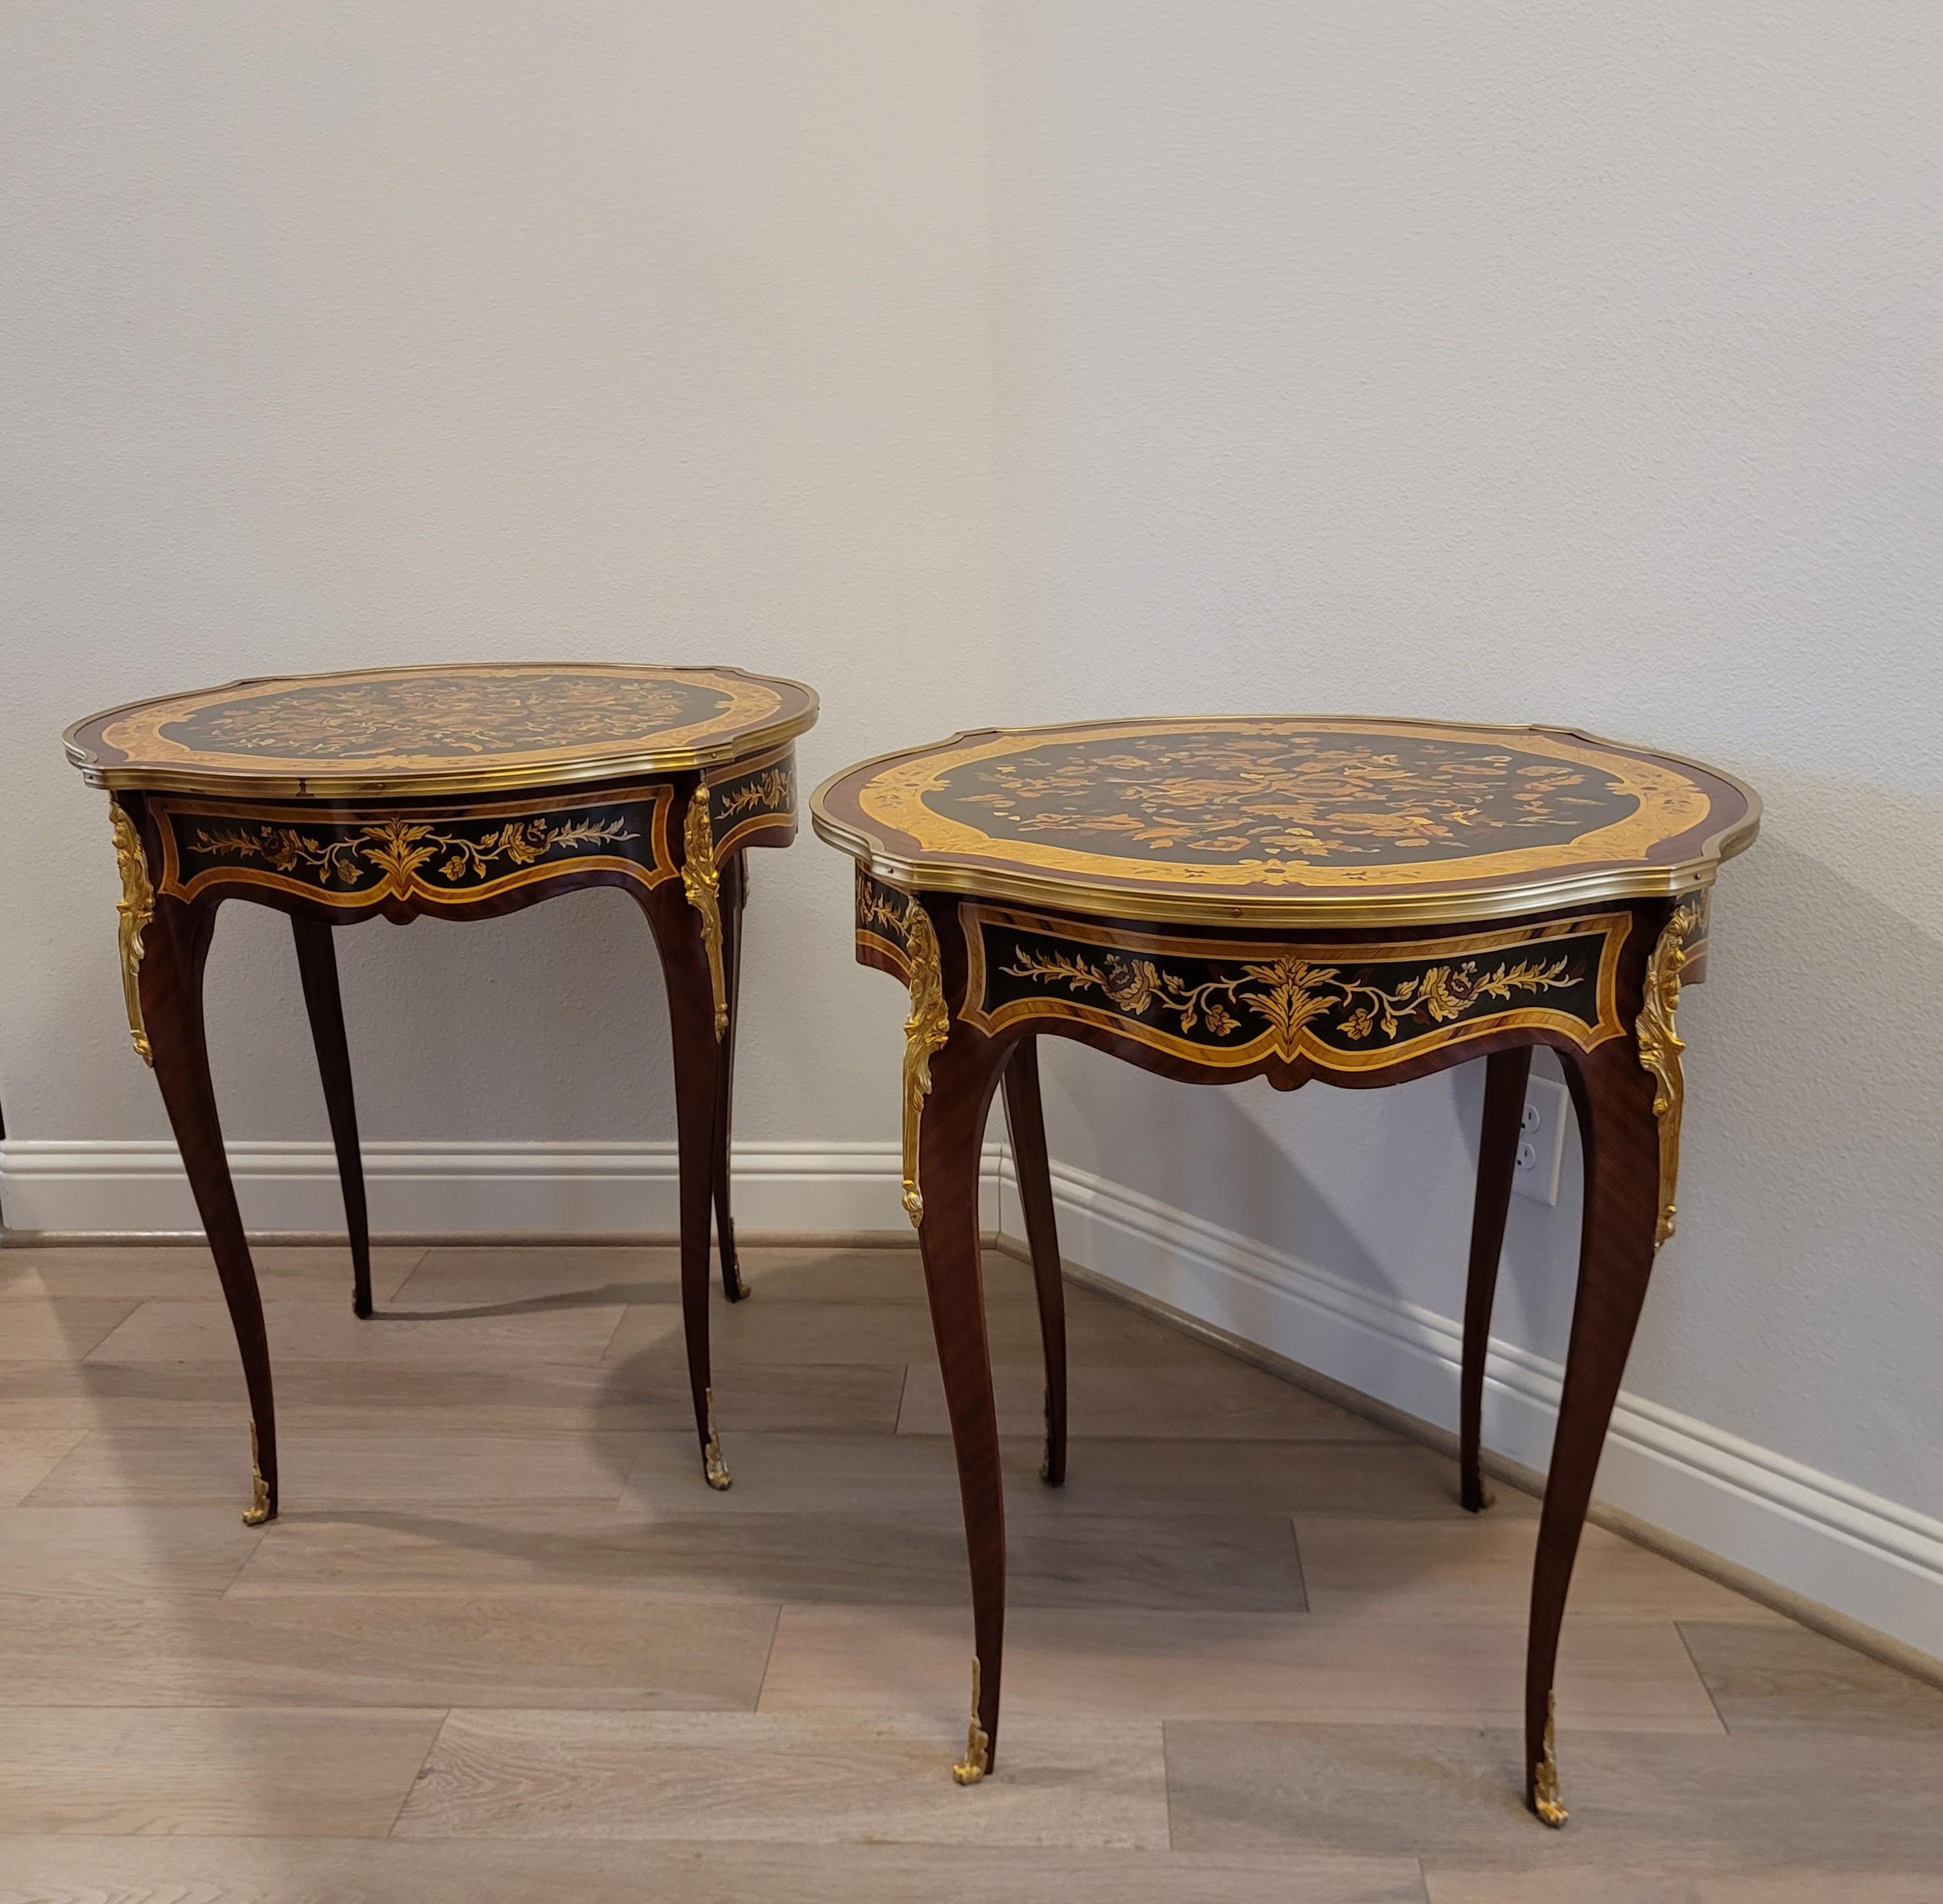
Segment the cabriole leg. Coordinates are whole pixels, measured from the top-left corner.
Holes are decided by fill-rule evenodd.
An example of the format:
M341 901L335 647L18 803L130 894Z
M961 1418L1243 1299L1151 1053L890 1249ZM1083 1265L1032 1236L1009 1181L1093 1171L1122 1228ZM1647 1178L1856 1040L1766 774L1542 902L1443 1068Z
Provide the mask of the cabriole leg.
M216 908L160 901L147 932L140 970L140 1001L155 1073L221 1283L242 1360L251 1415L253 1489L245 1522L256 1525L275 1517L278 1504L277 1446L270 1360L259 1292L227 1160L207 1064L201 980Z
M1005 1620L1005 1541L999 1439L983 1291L978 1223L978 1167L987 1114L1002 1057L984 1037L961 1026L932 1061L932 1089L922 1109L918 1154L919 1236L959 1475L969 1559L974 1620L972 1706L965 1757L953 1768L959 1783L975 1783L992 1769L996 1757Z
M1533 1050L1524 1046L1491 1054L1487 1061L1464 1316L1460 1387L1460 1500L1465 1509L1476 1513L1492 1504L1481 1472L1481 1404L1490 1324Z
M705 1478L711 1488L726 1490L732 1481L713 1423L709 1338L710 1230L720 1062L709 959L698 913L668 885L651 890L642 900L655 934L664 970L670 1015L677 1101L682 1306L692 1397Z
M1566 1072L1579 1119L1585 1157L1585 1191L1579 1284L1552 1459L1539 1530L1529 1631L1525 1716L1527 1800L1542 1820L1555 1826L1565 1823L1553 1737L1553 1691L1558 1642L1569 1587L1599 1461L1652 1269L1659 1203L1659 1138L1653 1105L1654 1086L1629 1041L1610 1042L1591 1056L1567 1056Z
M1014 1045L1002 1075L1005 1104L1035 1283L1044 1355L1045 1440L1041 1476L1050 1486L1062 1485L1066 1475L1067 1424L1067 1340L1063 1280L1040 1090L1036 1041L1028 1035Z
M321 921L293 913L291 922L304 997L321 1075L341 1183L354 1272L354 1314L368 1319L373 1313L368 1217L351 1076L331 927Z
M732 1078L739 1006L740 973L744 912L747 900L747 871L746 852L736 852L720 869L720 901L728 1020L719 1044L719 1073L711 1173L717 1244L724 1293L731 1303L744 1299L748 1292L741 1274L731 1210L730 1166Z

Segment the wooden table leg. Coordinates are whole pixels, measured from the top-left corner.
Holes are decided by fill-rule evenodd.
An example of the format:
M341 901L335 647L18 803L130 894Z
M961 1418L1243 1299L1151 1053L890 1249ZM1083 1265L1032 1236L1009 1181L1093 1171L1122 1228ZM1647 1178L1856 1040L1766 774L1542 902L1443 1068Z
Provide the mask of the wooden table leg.
M640 896L652 928L664 970L670 1016L677 1103L682 1307L692 1397L705 1477L711 1489L727 1489L732 1481L713 1423L709 1338L710 1237L720 1057L714 989L701 917L675 888L664 884Z
M1482 1479L1480 1463L1482 1397L1491 1318L1532 1057L1532 1047L1522 1046L1493 1053L1487 1059L1464 1316L1460 1382L1460 1500L1465 1509L1476 1513L1490 1506L1493 1497Z
M971 1575L975 1640L971 1716L965 1757L953 1768L960 1784L975 1783L991 1770L996 1758L1005 1620L1006 1551L999 1436L982 1283L978 1206L981 1152L989 1108L1005 1053L962 1023L932 1062L930 1094L922 1111L917 1162L919 1241L960 1485Z
M738 1013L743 915L747 900L747 870L746 852L736 852L720 869L720 900L728 1020L719 1044L719 1070L711 1170L716 1239L724 1293L731 1303L744 1300L748 1292L741 1274L732 1215L730 1164L733 1065Z
M1579 1282L1557 1427L1539 1531L1529 1630L1526 1701L1527 1798L1539 1818L1554 1826L1564 1823L1553 1738L1553 1684L1562 1617L1595 1477L1653 1263L1660 1213L1661 1154L1653 1079L1642 1066L1632 1039L1610 1041L1588 1056L1567 1053L1565 1070L1579 1119L1585 1157L1585 1203Z
M361 1319L373 1315L368 1216L352 1082L331 927L319 921L293 912L290 918L306 1008L321 1074L344 1202L354 1272L353 1313Z
M1067 1348L1064 1287L1040 1090L1036 1040L1027 1035L1013 1046L1003 1072L1003 1092L1015 1169L1035 1281L1044 1356L1045 1441L1040 1477L1049 1485L1062 1485L1066 1475L1067 1429Z
M216 1268L241 1353L251 1414L253 1493L244 1522L256 1525L274 1518L278 1512L278 1461L271 1365L259 1291L227 1161L206 1054L202 978L216 908L186 905L159 900L146 931L139 975L141 1007L155 1071Z

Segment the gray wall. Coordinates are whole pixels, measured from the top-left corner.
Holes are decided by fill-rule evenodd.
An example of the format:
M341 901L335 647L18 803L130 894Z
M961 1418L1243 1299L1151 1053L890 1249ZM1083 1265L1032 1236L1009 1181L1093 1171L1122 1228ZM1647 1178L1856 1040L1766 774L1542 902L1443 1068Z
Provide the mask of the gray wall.
M981 17L971 4L262 6L10 6L0 26L0 607L5 750L0 757L0 1102L15 1138L99 1139L167 1134L153 1081L128 1053L114 956L115 877L104 802L61 762L60 727L112 701L259 673L437 659L579 656L732 662L811 680L827 711L800 751L806 783L891 740L1010 711L991 637L990 401ZM339 940L366 1134L386 1138L671 1137L664 1012L644 922L624 896L602 892L483 927L368 925ZM806 835L794 852L755 855L740 1127L750 1138L870 1137L895 1130L900 1010L894 993L850 960L849 865ZM232 1136L318 1136L322 1116L285 926L272 914L227 908L211 964L213 1063Z
M1179 5L769 4L196 7L145 5L13 6L0 29L0 588L5 751L0 757L0 1101L15 1137L116 1139L163 1134L152 1081L127 1054L112 952L114 879L102 801L60 762L58 728L106 702L253 672L446 658L576 655L732 661L809 678L826 697L805 774L959 725L1123 711L1302 708L1575 722L1716 759L1767 795L1767 833L1720 889L1712 978L1686 1010L1693 1102L1681 1213L1631 1376L1638 1391L1925 1511L1943 1512L1936 1078L1943 1066L1943 648L1938 648L1938 28L1928 5ZM377 1139L668 1136L657 980L625 900L596 894L486 928L367 927L342 945L367 1132ZM1477 1084L1468 1073L1383 1094L1191 1093L1061 1052L1051 1069L1061 1154L1414 1302L1455 1307ZM758 863L741 1128L751 1139L889 1139L896 1128L897 1001L849 959L847 867L812 840ZM219 1081L235 1135L315 1136L322 1123L281 923L230 918L211 973ZM1501 1331L1555 1356L1563 1348L1576 1210L1515 1206Z
M1040 718L1146 710L1297 709L1570 722L1714 760L1751 780L1767 801L1764 835L1717 888L1710 980L1683 1007L1690 1096L1678 1235L1664 1254L1628 1387L1932 1515L1943 1512L1943 1277L1937 1083L1943 1062L1943 541L1939 541L1943 28L1929 6L1792 5L1110 5L1067 1L1042 9L1007 109L1037 152L1036 198L1001 233L1015 303L1018 472L1001 519L1008 599ZM1069 1160L1447 1315L1460 1307L1479 1082L1472 1069L1383 1093L1183 1091L1062 1047L1050 1061L1055 1150ZM1562 1357L1576 1242L1576 1160L1558 1208L1515 1202L1498 1333Z

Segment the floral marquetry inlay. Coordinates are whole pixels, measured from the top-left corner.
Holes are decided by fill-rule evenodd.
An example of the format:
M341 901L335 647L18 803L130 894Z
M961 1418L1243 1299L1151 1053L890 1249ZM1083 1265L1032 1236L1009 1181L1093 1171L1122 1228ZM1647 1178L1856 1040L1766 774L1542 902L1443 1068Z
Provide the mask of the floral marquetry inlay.
M797 785L793 747L762 754L708 777L714 852L720 858L747 844L784 845L795 836Z
M1346 866L1457 859L1523 845L1555 845L1631 816L1639 801L1615 773L1492 744L1437 738L1208 730L1128 734L1110 747L1054 741L1022 752L979 759L944 770L925 803L938 814L981 826L996 840L1048 840L1105 856L1253 865L1269 877L1325 862Z
M566 734L583 741L623 741L717 718L731 704L726 691L706 684L607 673L532 670L505 673L453 672L296 683L266 693L236 695L194 707L155 727L163 740L198 754L336 762L463 759L556 747Z
M648 885L676 874L666 844L667 788L648 788L594 799L565 798L542 808L488 802L474 808L361 814L339 809L328 818L299 808L247 808L157 798L153 805L164 838L164 891L173 897L190 898L210 886L265 885L345 907L380 900L436 903L487 897L571 866L606 867Z
M971 970L965 1019L993 1032L1024 1019L1067 1018L1093 1024L1181 1056L1226 1067L1307 1056L1328 1069L1358 1069L1394 1062L1451 1043L1518 1026L1555 1030L1585 1050L1624 1030L1616 1012L1615 973L1629 922L1626 914L1603 915L1481 934L1337 950L1284 944L1163 937L980 906L964 908Z
M855 895L855 930L858 956L908 983L910 977L911 939L916 904L911 897L874 879L860 866L856 870Z
M1096 991L1128 1016L1155 1016L1175 1023L1183 1034L1205 1026L1217 1037L1226 1037L1251 1018L1274 1032L1278 1050L1291 1050L1302 1029L1327 1013L1336 1016L1338 1035L1352 1043L1377 1034L1394 1040L1407 1025L1453 1022L1480 1001L1573 988L1585 977L1567 958L1500 963L1487 972L1474 959L1428 967L1387 987L1364 979L1346 978L1339 967L1283 954L1198 983L1148 960L1110 954L1097 964L1066 952L1044 953L1026 949L1002 970L1007 976L1036 980L1077 996Z
M203 860L259 863L280 872L312 871L324 885L357 886L369 871L382 875L382 891L404 897L419 883L450 888L485 880L500 862L511 866L531 866L553 854L638 839L625 818L554 820L533 817L487 828L473 838L428 823L390 818L351 832L320 835L295 826L262 823L196 826L189 842L193 852Z
M741 782L717 802L717 817L725 821L787 809L793 800L793 777L787 768L777 766Z

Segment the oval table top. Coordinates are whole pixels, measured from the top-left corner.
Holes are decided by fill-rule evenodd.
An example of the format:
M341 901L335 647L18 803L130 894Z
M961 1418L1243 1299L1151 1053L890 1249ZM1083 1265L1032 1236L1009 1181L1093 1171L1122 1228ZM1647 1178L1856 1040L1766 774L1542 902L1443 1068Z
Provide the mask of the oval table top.
M818 698L803 684L732 668L554 662L400 667L250 680L128 704L76 722L64 734L68 755L91 784L107 787L253 793L302 797L405 796L580 783L714 766L792 738L815 723Z
M1675 895L1712 884L1720 862L1752 843L1760 821L1758 797L1733 777L1690 762L1557 728L1478 726L1387 718L1204 717L1119 720L969 732L861 763L823 783L811 802L816 832L892 885L1027 902L1105 917L1218 924L1317 926L1477 919L1623 898Z

